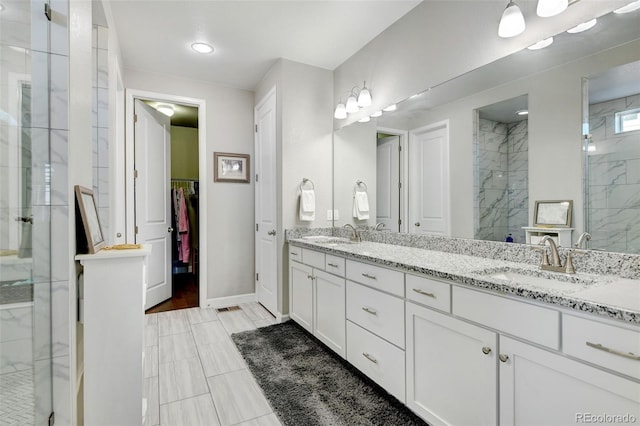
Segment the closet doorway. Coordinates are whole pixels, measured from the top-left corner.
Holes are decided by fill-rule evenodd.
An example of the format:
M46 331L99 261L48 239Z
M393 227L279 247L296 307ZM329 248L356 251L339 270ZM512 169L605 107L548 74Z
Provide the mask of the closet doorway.
M149 260L146 309L148 313L195 307L206 304L206 264L202 260L206 241L199 236L205 235L206 219L203 214L205 203L205 183L201 177L206 175L204 123L204 101L157 94L129 91L127 98L131 119L127 141L127 171L131 173L131 179L127 179L127 204L135 208L127 208L127 241L152 245L157 257ZM158 229L157 236L148 231L153 225ZM156 128L154 141L144 135L152 133Z

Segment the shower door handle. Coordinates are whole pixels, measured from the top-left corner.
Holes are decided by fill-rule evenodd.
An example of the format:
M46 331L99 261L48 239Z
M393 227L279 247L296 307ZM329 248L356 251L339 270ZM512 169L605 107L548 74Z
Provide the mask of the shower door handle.
M31 216L29 217L16 217L15 221L20 222L26 223L33 224L33 217Z

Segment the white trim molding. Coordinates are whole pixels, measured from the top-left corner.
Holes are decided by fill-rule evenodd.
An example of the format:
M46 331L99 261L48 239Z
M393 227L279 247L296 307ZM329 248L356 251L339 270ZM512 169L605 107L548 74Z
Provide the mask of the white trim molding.
M232 306L247 303L257 302L257 295L258 294L254 293L232 296L214 298L206 300L206 307L215 308L220 308Z

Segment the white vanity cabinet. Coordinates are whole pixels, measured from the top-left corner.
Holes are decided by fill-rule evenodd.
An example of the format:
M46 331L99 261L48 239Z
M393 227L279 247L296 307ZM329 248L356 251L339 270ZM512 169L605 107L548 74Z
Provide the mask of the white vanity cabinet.
M290 261L289 272L290 312L290 317L301 326L309 332L313 334L313 267L306 265L294 261Z
M346 356L345 341L345 279L319 270L314 270L315 284L315 309L314 336L344 358Z
M412 303L406 303L406 312L407 348L406 352L407 374L407 406L432 425L495 425L497 417L497 333L468 323Z
M500 425L565 425L587 423L612 424L634 423L640 419L640 383L612 374L589 365L511 338L500 336ZM590 416L635 416L635 421L612 420L612 418L596 421Z

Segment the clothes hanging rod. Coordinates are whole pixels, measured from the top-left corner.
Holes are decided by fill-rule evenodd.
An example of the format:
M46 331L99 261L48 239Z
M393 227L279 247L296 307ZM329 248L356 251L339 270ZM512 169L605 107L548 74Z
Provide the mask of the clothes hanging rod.
M199 179L195 179L177 178L171 178L171 181L174 182L199 182Z

